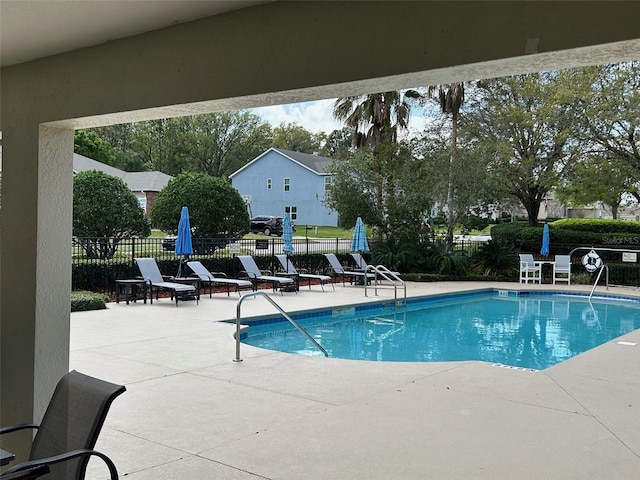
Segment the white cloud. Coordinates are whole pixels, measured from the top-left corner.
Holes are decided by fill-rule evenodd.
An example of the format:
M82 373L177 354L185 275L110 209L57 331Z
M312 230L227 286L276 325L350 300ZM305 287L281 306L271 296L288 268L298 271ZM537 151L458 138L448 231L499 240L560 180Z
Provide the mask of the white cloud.
M273 127L277 127L283 123L295 123L314 133L324 132L328 134L343 127L343 123L335 120L332 115L335 98L317 101L264 107L254 109L250 111L259 116ZM427 107L414 109L409 124L409 131L402 136L409 136L420 135L426 126L434 121L432 110Z
M250 111L259 116L274 127L278 126L282 123L295 123L314 133L324 132L329 134L334 130L342 128L342 123L335 120L332 115L333 106L335 99L324 100L259 108Z

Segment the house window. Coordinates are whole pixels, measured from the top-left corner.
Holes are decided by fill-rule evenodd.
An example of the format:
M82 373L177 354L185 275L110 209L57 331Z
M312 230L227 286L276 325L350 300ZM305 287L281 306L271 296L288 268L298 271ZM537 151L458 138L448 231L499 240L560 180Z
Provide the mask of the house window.
M298 220L297 219L297 207L295 206L285 206L285 213L289 213L292 221Z
M267 180L267 185L266 185L268 190L270 190L272 187L272 180L273 179L269 178Z
M291 188L291 179L289 178L284 178L283 184L284 190L285 192L289 192Z
M324 191L326 192L330 190L332 186L333 177L327 176L325 177L324 178Z

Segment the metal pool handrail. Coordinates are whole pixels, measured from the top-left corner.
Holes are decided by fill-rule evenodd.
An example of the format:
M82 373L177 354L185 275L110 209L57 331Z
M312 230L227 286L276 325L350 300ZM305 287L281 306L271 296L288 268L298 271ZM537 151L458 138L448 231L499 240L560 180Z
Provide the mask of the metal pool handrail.
M365 296L367 296L367 273L370 271L375 273L375 277L374 282L375 282L374 293L377 297L377 288L394 288L394 299L397 300L397 291L398 287L403 288L404 294L404 301L406 304L406 284L400 277L383 265L374 266L372 265L368 265L365 271ZM378 275L392 284L391 286L378 285Z
M323 353L325 357L329 356L327 351L305 330L294 320L270 297L265 292L259 291L246 294L239 299L237 303L236 320L236 357L232 360L235 362L241 362L243 358L240 358L240 330L241 308L241 304L246 298L251 297L262 296L272 304L290 323L304 335Z

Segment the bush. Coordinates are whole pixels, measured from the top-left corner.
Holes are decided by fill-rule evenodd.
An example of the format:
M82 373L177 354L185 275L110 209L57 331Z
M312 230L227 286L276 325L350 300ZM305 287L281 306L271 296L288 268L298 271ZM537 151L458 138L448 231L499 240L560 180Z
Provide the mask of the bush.
M427 265L430 271L436 273L444 275L465 275L469 262L469 257L463 252L457 249L455 245L451 245L442 240L438 240L430 246L428 254Z
M496 276L500 275L511 276L515 275L519 270L519 262L518 251L511 242L507 242L500 240L497 241L492 239L487 242L472 256L471 263L472 269L477 273L483 275L492 275Z
M625 220L599 219L573 219L570 218L558 220L550 224L550 228L604 234L621 233L640 235L640 222Z
M71 293L71 312L80 311L88 311L93 310L106 309L106 303L109 299L106 295L83 290L81 291L75 291Z

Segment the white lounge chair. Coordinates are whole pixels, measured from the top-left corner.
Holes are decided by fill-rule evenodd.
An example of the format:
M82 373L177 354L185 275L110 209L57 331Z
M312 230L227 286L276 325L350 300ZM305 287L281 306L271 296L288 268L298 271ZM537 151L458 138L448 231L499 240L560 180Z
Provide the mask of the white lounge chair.
M359 269L361 269L365 271L367 270L368 265L364 258L361 254L357 253L350 253ZM398 277L400 276L400 273L395 271L390 271L389 269L389 272Z
M520 283L527 283L531 280L532 283L541 283L541 264L535 262L532 254L519 254L520 260Z
M343 285L345 285L345 279L349 279L350 283L353 283L354 280L361 280L364 285L365 274L368 281L375 279L375 274L371 273L365 273L364 270L362 271L349 270L343 267L338 259L335 254L323 254L328 261L335 275L342 277Z
M229 297L231 286L235 287L235 291L240 295L240 288L251 288L253 291L253 285L252 281L227 278L224 274L216 272L210 272L200 261L190 261L186 263L196 276L198 276L203 284L209 285L210 299L212 296L212 285L220 285L226 287L228 295Z
M571 268L571 264L570 255L555 255L553 267L553 284L556 284L556 281L566 281L569 286L570 284Z
M150 295L151 303L153 303L153 289L156 288L156 299L158 299L158 291L161 289L170 290L172 295L171 298L175 300L177 307L179 298L183 300L188 296L194 296L198 301L198 293L193 285L165 281L154 258L134 258L139 268L142 277L148 285Z
M238 258L242 264L244 271L249 279L254 283L254 288L257 288L257 284L261 282L266 283L271 283L274 291L279 289L282 295L283 288L289 287L297 293L294 280L290 278L268 275L263 275L252 256L238 256Z
M308 281L309 290L311 287L312 281L318 281L324 292L324 283L330 283L335 291L335 287L333 284L331 276L327 275L323 275L311 274L304 272L299 272L295 267L292 262L288 259L286 255L276 255L276 257L279 261L286 272L292 274L297 275L299 279L303 279Z

